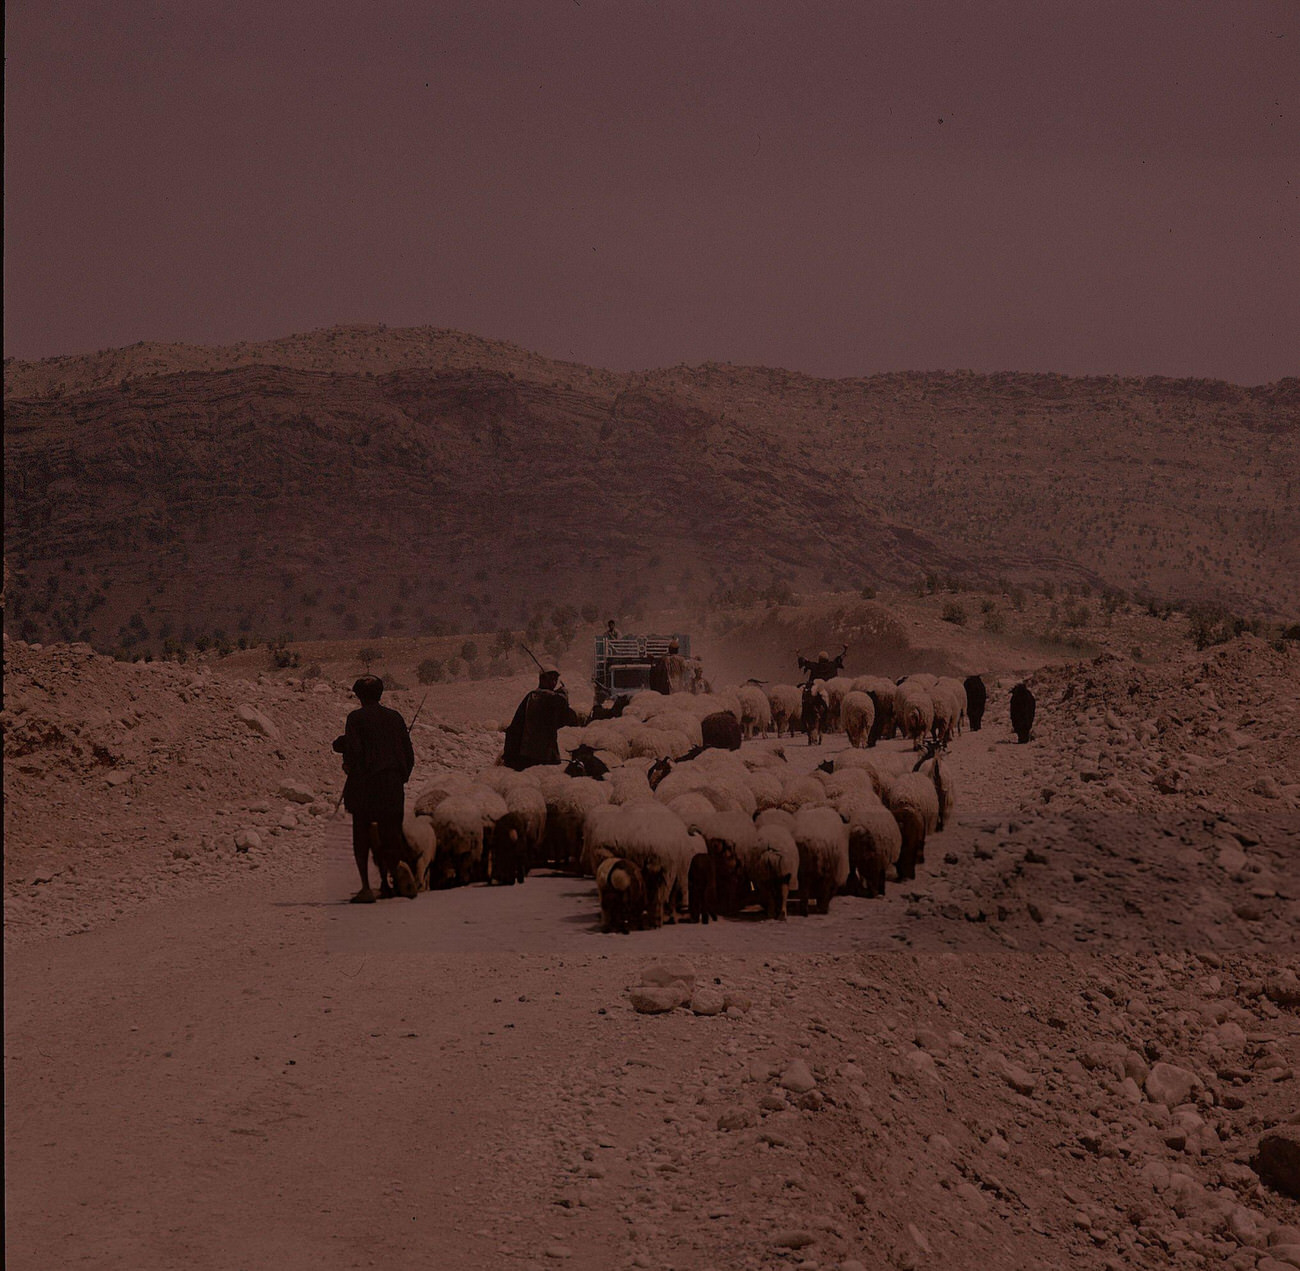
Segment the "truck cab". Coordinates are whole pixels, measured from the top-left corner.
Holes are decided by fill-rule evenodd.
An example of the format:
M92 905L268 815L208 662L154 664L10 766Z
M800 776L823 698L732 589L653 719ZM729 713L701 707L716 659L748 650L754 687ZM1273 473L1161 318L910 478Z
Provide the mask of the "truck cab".
M650 671L655 660L668 655L670 641L677 640L679 656L690 658L690 634L676 633L665 635L627 635L614 637L602 635L595 638L595 660L593 678L596 700L600 702L621 697L629 697L650 687Z

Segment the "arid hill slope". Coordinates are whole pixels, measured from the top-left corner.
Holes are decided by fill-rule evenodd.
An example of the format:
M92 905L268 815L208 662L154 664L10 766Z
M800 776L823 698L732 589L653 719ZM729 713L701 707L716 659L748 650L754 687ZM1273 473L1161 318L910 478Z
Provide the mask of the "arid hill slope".
M626 375L547 360L515 347L450 332L345 328L224 349L148 345L6 367L6 529L11 623L27 621L29 638L83 636L110 647L134 614L146 630L312 635L517 626L540 607L589 601L624 614L651 597L699 600L786 585L908 583L928 572L1028 581L1050 577L1224 601L1239 609L1290 615L1300 603L1300 385L1293 379L1253 390L1212 382L932 373L827 382L779 370L709 365Z

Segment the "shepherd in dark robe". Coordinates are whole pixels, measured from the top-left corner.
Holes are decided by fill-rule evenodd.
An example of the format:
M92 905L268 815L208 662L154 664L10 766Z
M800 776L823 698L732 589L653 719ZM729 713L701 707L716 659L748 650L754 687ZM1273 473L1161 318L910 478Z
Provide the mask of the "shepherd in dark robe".
M575 725L580 721L570 706L567 691L561 683L559 669L552 666L539 671L538 687L524 696L505 734L504 765L517 770L544 764L559 764L561 760L557 738L558 729Z
M354 855L362 887L352 898L353 903L374 903L375 897L369 886L368 859L372 847L380 880L380 897L393 896L402 845L402 823L404 811L404 787L415 765L411 737L401 713L379 704L384 685L378 677L366 674L355 682L352 689L362 705L347 716L344 734L335 740L332 748L342 755L346 778L342 802L352 817Z
M841 652L836 658L831 658L826 650L819 651L816 659L811 660L798 656L798 664L801 671L805 672L806 676L803 687L808 687L816 680L828 681L842 672L848 645L844 644Z

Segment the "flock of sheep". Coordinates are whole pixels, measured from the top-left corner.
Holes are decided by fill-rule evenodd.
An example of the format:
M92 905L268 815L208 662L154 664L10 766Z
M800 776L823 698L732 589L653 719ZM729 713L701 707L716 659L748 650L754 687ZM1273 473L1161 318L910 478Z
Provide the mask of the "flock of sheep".
M714 694L640 693L619 716L560 731L561 750L585 757L586 764L443 773L417 795L404 820L406 848L396 884L401 895L481 880L511 885L542 864L596 878L603 931L662 926L686 909L692 921L707 921L757 904L766 916L783 920L792 894L799 913L827 912L833 896L844 889L869 896L882 895L890 869L898 880L914 878L929 834L942 829L952 814L954 794L940 751L967 719L968 696L961 681L916 674L897 684L875 677L817 682L810 691L820 705L808 708L806 689L751 684ZM810 743L820 742L822 730L844 729L850 744L810 774L795 770L780 749L739 748L740 737L779 736L803 723ZM922 751L908 771L896 772L869 748L900 731Z

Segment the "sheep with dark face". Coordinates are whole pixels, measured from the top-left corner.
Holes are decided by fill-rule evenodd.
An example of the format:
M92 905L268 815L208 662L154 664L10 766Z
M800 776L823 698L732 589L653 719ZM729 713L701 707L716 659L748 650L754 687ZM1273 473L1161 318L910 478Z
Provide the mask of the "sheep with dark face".
M525 817L520 812L508 812L494 824L491 839L489 871L489 882L506 885L524 882L528 871L528 857L532 837Z
M1010 697L1010 709L1011 721L1019 742L1023 745L1029 741L1036 711L1036 698L1025 682L1020 682L1012 689Z
M729 711L720 711L705 716L700 722L702 737L702 749L739 750L743 741L741 724L737 715Z
M821 681L815 681L803 689L802 700L802 726L810 745L820 745L826 728L830 710L829 696L825 686Z
M717 900L721 911L731 915L737 913L748 900L748 888L741 862L751 853L757 833L753 820L747 813L740 811L719 811L699 822L699 832L706 845L707 852L713 863Z
M618 931L626 936L634 927L640 927L645 914L645 886L641 880L641 872L633 862L607 852L596 868L596 893L600 898L600 929L605 932Z
M689 920L693 923L708 924L710 920L718 921L718 890L714 860L708 852L695 854L691 862L688 878L688 898Z
M987 691L982 679L978 674L965 678L964 685L967 694L968 716L972 731L979 731L985 709L987 697Z

